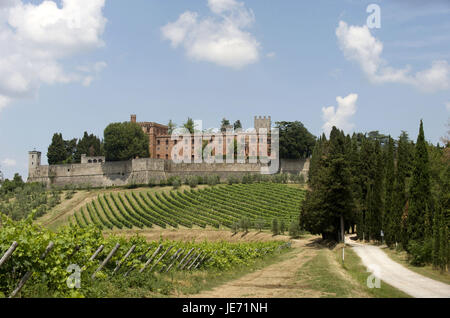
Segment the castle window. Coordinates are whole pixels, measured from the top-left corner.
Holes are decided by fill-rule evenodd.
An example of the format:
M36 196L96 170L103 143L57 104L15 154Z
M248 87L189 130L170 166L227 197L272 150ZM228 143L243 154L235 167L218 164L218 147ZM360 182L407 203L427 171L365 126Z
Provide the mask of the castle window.
M99 159L98 162L101 163L104 161L101 159Z
M89 158L88 163L92 163L92 159L91 161Z
M97 159L94 159L93 162L96 163L97 163Z
M157 144L160 145L160 140L157 140Z
M165 155L166 160L168 160L168 154Z
M166 144L167 146L169 142L169 141L167 138L165 142Z
M160 159L160 155L158 153L157 155L157 159Z
M194 139L191 139L191 144L194 144Z
M178 144L177 143L177 140L174 140L174 145Z

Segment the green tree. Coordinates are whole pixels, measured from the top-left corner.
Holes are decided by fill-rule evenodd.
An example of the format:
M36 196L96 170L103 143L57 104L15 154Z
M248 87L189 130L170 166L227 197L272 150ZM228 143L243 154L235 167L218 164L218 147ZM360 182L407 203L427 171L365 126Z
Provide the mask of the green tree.
M349 150L344 133L333 126L330 136L329 147L328 152L323 149L317 152L322 154L321 158L316 160L316 170L310 183L311 190L307 192L306 198L302 208L300 220L304 228L314 234L321 234L324 239L329 239L338 240L342 238L337 235L347 228L352 219L352 212L354 208L351 185L351 181L349 163L346 159L346 154ZM322 145L324 145L324 140L322 140Z
M61 164L62 163L67 159L67 156L66 145L63 138L61 133L55 133L52 138L52 141L48 148L47 155L49 165Z
M242 125L240 121L241 120L236 120L233 125L233 127L235 131L239 129L242 129Z
M176 128L176 124L171 121L173 120L169 120L168 127L168 134L171 135L175 129Z
M430 185L429 164L427 147L425 139L422 120L421 119L418 138L416 143L413 170L409 198L409 207L407 219L407 227L408 239L413 240L422 241L427 236L431 236L432 221L431 214L431 198Z
M292 159L309 158L313 151L316 140L316 137L309 132L303 125L300 121L290 122L282 121L280 122L276 122L276 126L279 130L279 144L280 158L287 159Z
M396 165L393 196L392 215L392 239L396 242L401 242L406 249L407 243L407 230L404 224L404 216L407 200L407 179L411 172L412 162L411 143L406 132L402 131L401 135L399 136L396 154Z
M388 145L386 150L385 159L386 178L385 187L385 206L383 218L383 226L385 234L386 244L390 247L395 241L395 226L394 222L397 221L394 216L395 215L393 198L394 194L395 171L394 156L394 141L389 135L388 141Z
M124 161L136 158L136 157L143 158L149 157L149 140L138 124L130 122L124 122L122 123L112 123L105 128L104 135L104 145L106 160L111 161Z
M85 131L83 137L79 140L77 145L74 157L74 161L78 163L81 162L81 156L82 154L86 154L88 156L101 156L103 155L102 148L102 143L100 139L96 136L94 134L90 134L90 135L86 132Z
M281 219L279 229L280 227L280 233L284 235L284 233L286 230L286 225L284 219Z
M227 127L230 126L230 121L225 118L223 118L221 122L221 132L225 132Z
M187 130L188 130L190 134L194 134L195 127L194 126L194 120L193 122L192 118L188 118L186 122L186 123L183 124L183 127Z
M383 157L379 141L373 141L374 145L374 156L375 161L372 167L371 166L373 179L369 181L368 185L367 204L367 219L368 239L373 239L380 240L380 235L382 224L383 200Z
M278 221L275 217L272 222L272 231L273 235L278 235L279 233L279 226Z

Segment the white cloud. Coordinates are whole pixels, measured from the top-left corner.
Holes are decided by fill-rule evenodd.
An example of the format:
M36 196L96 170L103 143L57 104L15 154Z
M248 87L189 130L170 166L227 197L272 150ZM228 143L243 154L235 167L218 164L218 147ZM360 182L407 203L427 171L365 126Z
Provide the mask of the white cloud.
M273 58L277 55L276 54L275 52L270 52L266 54L266 57L269 58Z
M340 21L336 30L336 34L341 49L348 60L356 61L360 66L370 81L374 83L402 83L412 85L426 92L433 92L441 90L446 90L450 88L450 66L447 61L443 60L432 62L431 68L412 74L411 73L411 67L407 66L402 69L397 69L390 67L386 61L381 58L383 47L383 43L374 37L367 26L348 26L346 22Z
M352 93L345 97L337 96L336 100L338 104L337 109L333 106L326 107L322 108L322 113L325 123L322 128L327 135L329 134L333 126L348 132L355 126L350 122L357 109L356 103L358 98L357 94Z
M7 159L2 160L1 164L7 167L12 167L16 166L17 162L13 159L5 158Z
M0 111L8 105L10 101L10 98L6 97L7 96L0 95Z
M450 111L450 101L445 103L446 109L449 113Z
M244 30L252 26L255 20L253 12L245 7L244 3L234 0L208 0L208 7L210 8L212 15L202 19L199 18L198 13L189 11L183 12L175 22L171 22L162 27L161 31L164 38L170 41L173 48L183 46L188 57L194 60L211 62L223 66L238 69L250 64L257 62L259 58L260 43L256 40L252 34Z
M24 3L20 0L2 0L0 7L0 109L13 100L18 98L34 96L42 84L68 83L73 82L86 83L89 78L93 78L93 73L98 73L96 68L91 69L91 74L82 74L76 70L66 71L61 63L65 59L105 45L101 38L107 21L101 13L106 0L62 0L61 7L57 6L56 2L47 0L38 4Z

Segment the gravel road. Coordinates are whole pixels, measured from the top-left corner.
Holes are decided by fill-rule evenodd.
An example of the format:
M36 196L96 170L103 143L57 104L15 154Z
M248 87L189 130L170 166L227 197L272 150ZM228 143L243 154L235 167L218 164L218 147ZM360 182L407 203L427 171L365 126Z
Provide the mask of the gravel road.
M353 249L362 260L363 264L368 268L375 268L379 271L378 275L374 270L374 276L380 276L381 284L385 282L394 287L414 297L421 298L450 298L450 285L426 277L416 273L406 268L400 264L394 261L390 258L377 246L367 245L357 243L346 237L346 243L354 248Z

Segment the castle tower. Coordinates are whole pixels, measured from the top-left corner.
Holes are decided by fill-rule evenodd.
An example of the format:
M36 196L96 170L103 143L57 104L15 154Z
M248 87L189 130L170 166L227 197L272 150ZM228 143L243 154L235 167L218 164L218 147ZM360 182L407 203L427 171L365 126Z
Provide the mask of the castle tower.
M132 114L131 116L131 120L130 120L132 123L136 123L136 119L137 119L135 114Z
M28 168L29 174L30 176L30 172L37 168L41 165L41 152L34 150L29 152L29 163Z
M269 117L267 119L266 116L262 117L263 116L255 116L254 119L254 127L257 133L258 132L260 128L266 128L268 132L270 131L271 127L271 116L267 116Z

